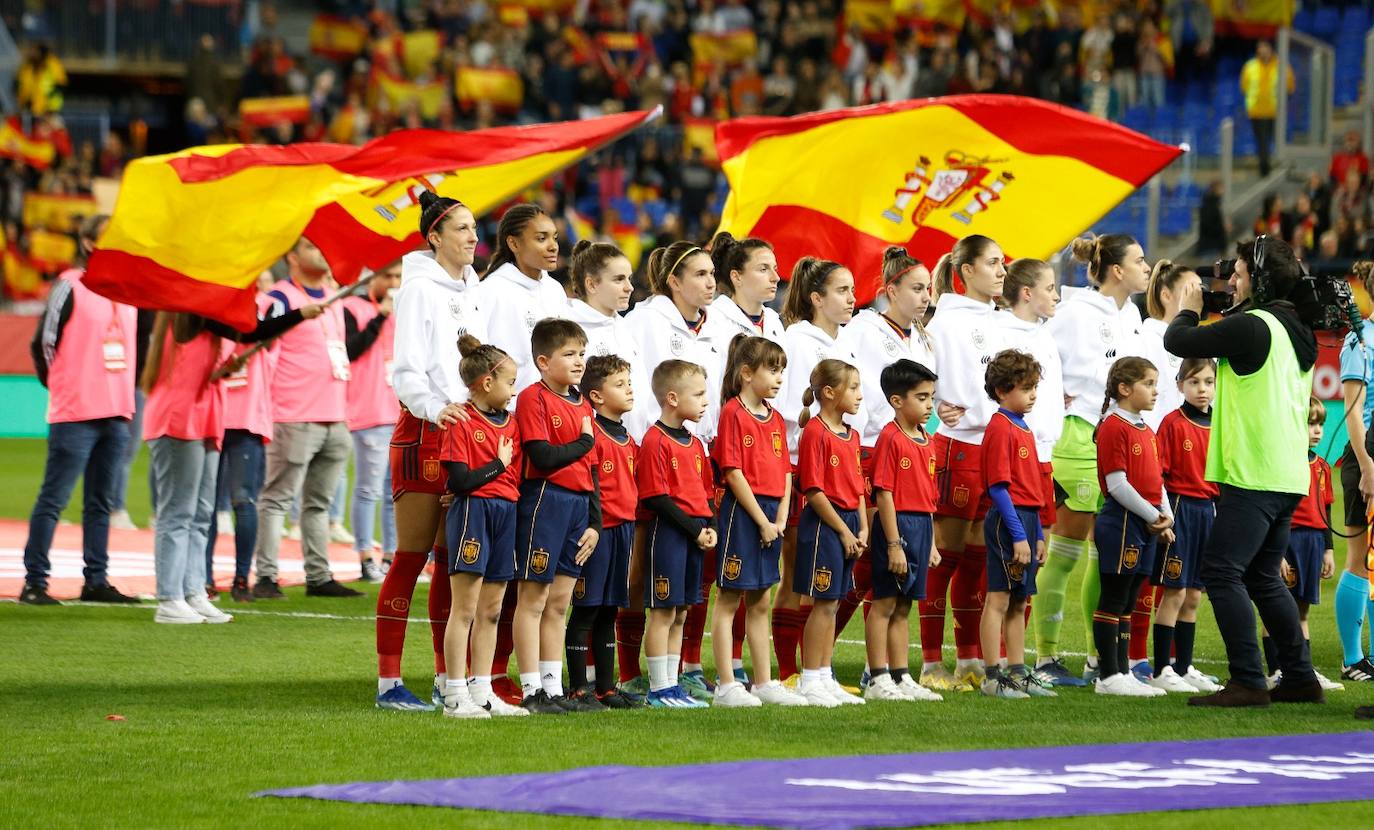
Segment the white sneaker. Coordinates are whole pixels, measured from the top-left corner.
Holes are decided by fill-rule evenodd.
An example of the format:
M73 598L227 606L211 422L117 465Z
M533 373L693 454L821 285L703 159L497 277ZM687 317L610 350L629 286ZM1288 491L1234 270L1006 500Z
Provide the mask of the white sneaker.
M1277 670L1265 680L1269 691L1271 691L1277 687L1282 680L1282 674L1281 670Z
M774 680L765 684L753 686L752 693L762 704L785 706L809 706L807 698L785 687L781 682Z
M730 682L716 687L711 703L711 707L730 708L756 708L764 705L761 700L748 692L740 682Z
M1190 666L1188 670L1181 678L1194 689L1200 693L1209 694L1220 691L1222 687L1212 681L1198 670L1195 666Z
M134 524L126 510L119 510L111 513L109 518L110 524L110 528L116 530L138 530L138 527Z
M341 544L352 545L356 543L356 539L342 523L330 522L329 533L330 541Z
M1129 697L1153 697L1159 694L1164 694L1163 690L1156 690L1136 681L1130 674L1130 672L1116 674L1106 678L1100 678L1096 681L1095 690L1096 694Z
M285 538L295 541L301 541L301 530L299 525L293 525L285 532Z
M233 529L234 525L234 514L230 511L218 511L216 518L216 526L220 532L226 532Z
M483 707L494 717L523 717L531 715L529 710L509 704L493 692Z
M903 678L901 682L896 684L897 689L909 700L927 702L943 701L943 697L934 691L919 684L909 672Z
M807 702L808 706L827 708L836 708L842 704L831 694L823 680L803 680L798 683L798 692Z
M865 701L905 701L909 699L899 690L889 674L882 674L871 680L862 696Z
M173 624L198 624L206 622L206 618L194 610L183 600L165 600L159 602L154 618L154 623Z
M1172 666L1167 666L1157 675L1148 682L1150 686L1171 693L1181 693L1190 694L1197 690L1175 672Z
M372 558L362 560L360 568L360 581L371 583L381 583L384 579L384 573Z
M1319 683L1324 691L1339 691L1345 688L1343 684L1335 681L1330 680L1314 669L1314 673Z
M209 602L205 595L193 595L187 597L185 604L204 619L205 623L218 624L227 623L233 620L233 616L225 613Z
M842 687L834 677L827 677L824 682L826 689L832 697L836 699L840 704L847 705L865 705L864 698L851 694Z
M465 687L461 687L457 692L445 694L443 714L448 717L467 719L489 719L493 716L487 709L479 706L472 699L469 690Z
M1139 687L1145 690L1150 697L1159 697L1167 695L1166 689L1156 687L1141 679L1129 670L1123 673Z

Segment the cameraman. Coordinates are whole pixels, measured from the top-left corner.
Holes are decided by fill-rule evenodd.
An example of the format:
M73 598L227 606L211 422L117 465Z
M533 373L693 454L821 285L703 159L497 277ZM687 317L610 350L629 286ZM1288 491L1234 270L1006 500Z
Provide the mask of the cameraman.
M1289 300L1302 274L1291 246L1265 236L1239 246L1231 281L1236 304L1217 324L1199 327L1203 297L1199 286L1186 284L1181 288L1181 311L1164 334L1167 351L1181 357L1219 358L1216 398L1205 478L1221 486L1216 520L1201 562L1201 575L1229 656L1230 680L1222 692L1190 699L1190 705L1228 707L1265 707L1271 702L1325 702L1301 629L1295 601L1279 575L1288 544L1292 514L1309 487L1306 416L1317 349L1314 333ZM1251 601L1279 649L1283 680L1272 692L1267 691Z

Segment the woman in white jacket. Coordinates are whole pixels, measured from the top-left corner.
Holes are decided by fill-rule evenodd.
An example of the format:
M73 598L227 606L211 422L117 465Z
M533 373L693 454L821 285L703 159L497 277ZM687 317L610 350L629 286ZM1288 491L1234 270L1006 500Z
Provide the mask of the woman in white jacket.
M1061 607L1069 578L1079 559L1088 559L1080 596L1086 628L1089 632L1100 589L1096 549L1089 540L1102 497L1098 481L1094 432L1099 421L1109 368L1121 357L1142 355L1140 313L1130 297L1146 288L1151 273L1141 246L1128 235L1112 234L1100 237L1090 236L1073 241L1073 258L1087 265L1093 289L1064 289L1064 299L1048 327L1059 348L1062 363L1066 411L1062 435L1053 452L1053 474L1059 495L1056 524L1048 539L1048 557L1037 577L1037 604ZM1071 677L1058 659L1062 614L1046 617L1043 625L1036 625L1040 667L1058 684ZM1084 679L1095 677L1095 656L1089 656ZM1086 637L1087 653L1095 654L1091 636Z
M977 234L962 238L937 264L933 277L937 297L936 311L929 328L941 366L936 391L942 421L932 442L936 459L938 496L934 536L942 561L928 572L927 599L919 604L923 658L921 683L932 689L979 688L983 679L979 638L986 557L980 521L989 507L983 484L981 446L984 430L997 407L984 390L986 364L1005 347L1004 316L998 314L994 301L1001 296L1006 272L1003 252L994 240ZM943 664L946 588L949 592L949 607L955 619L956 671L952 675Z
M1141 344L1143 355L1155 365L1159 374L1156 408L1140 413L1148 426L1156 432L1166 415L1182 406L1184 398L1177 381L1183 359L1168 352L1163 343L1163 335L1177 313L1179 305L1176 301L1183 283L1192 282L1201 285L1200 278L1193 269L1167 260L1160 260L1154 266L1146 292L1146 316L1141 325Z
M519 204L508 209L498 224L495 253L477 289L478 300L487 315L488 338L484 342L494 345L506 352L516 364L517 373L515 395L539 380L540 375L531 355L531 332L540 320L551 317L565 318L569 316L568 298L563 286L548 273L558 265L558 234L552 219L536 204Z
M784 342L784 326L778 313L766 305L775 299L780 281L776 257L769 242L757 238L735 239L727 232L722 232L711 241L711 256L715 265L717 296L710 308L710 315L701 335L717 349L723 362L728 353L729 345L736 335L762 336L780 345Z
M573 247L569 272L573 296L567 316L582 327L587 336L586 357L615 355L630 363L631 389L635 397L635 410L623 417L626 428L633 434L641 435L651 422L643 422L636 414L642 412L644 400L651 398L650 377L630 323L620 315L627 309L633 292L632 270L628 258L615 245L581 240Z
M432 710L431 704L417 698L401 682L400 666L410 599L432 548L444 546L441 500L446 484L439 457L444 430L462 417L467 391L458 374L458 337L465 333L486 339L485 321L475 300L476 275L471 266L478 238L473 212L456 200L427 193L421 195L420 231L432 251L407 254L402 260L402 283L395 300L395 331L392 386L403 406L392 438L390 456L398 548L378 595L376 617L379 678L378 707L403 710ZM429 613L435 643L442 644L449 600L448 579L435 579L430 590ZM442 701L443 675L436 677L433 698Z

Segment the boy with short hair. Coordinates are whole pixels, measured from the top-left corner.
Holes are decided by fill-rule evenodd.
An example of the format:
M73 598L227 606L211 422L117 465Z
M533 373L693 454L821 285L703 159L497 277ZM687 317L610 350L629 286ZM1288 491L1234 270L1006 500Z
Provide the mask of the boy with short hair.
M1027 669L1024 663L1025 606L1035 591L1035 570L1044 560L1043 531L1039 516L1045 497L1034 434L1022 417L1033 408L1042 371L1039 363L1030 354L1008 349L995 356L985 372L985 391L1000 407L990 420L983 441L983 479L993 506L984 521L984 536L987 547L986 598L981 621L981 641L986 678L981 689L984 695L1006 699L1058 696ZM998 654L1005 638L1008 666L1005 672L1000 668Z
M537 323L531 334L531 349L542 380L518 394L516 412L525 462L517 510L516 543L516 577L518 587L514 634L523 698L521 705L536 715L605 709L593 700L566 698L562 685L562 662L568 604L581 570L597 545L601 523L601 508L595 464L592 408L577 387L584 374L585 332L574 322L550 317Z
M615 621L618 609L628 607L629 565L634 536L638 490L635 478L635 458L638 448L621 419L635 407L630 364L615 354L589 358L579 388L596 411L593 458L598 477L602 508L602 525L596 548L573 587L573 614L568 624L566 645L570 684L575 699L593 700L610 709L636 708L643 705L617 690L615 667L616 648ZM591 689L587 670L589 634L594 662L595 689Z
M650 383L661 410L660 418L646 433L635 464L642 520L646 526L645 594L649 617L643 642L650 675L650 691L645 702L654 707L703 708L709 705L693 698L682 689L677 677L684 625L689 607L698 602L704 553L717 544L711 505L714 485L705 447L683 424L687 421L699 421L707 411L706 371L699 365L681 360L666 360L655 369Z

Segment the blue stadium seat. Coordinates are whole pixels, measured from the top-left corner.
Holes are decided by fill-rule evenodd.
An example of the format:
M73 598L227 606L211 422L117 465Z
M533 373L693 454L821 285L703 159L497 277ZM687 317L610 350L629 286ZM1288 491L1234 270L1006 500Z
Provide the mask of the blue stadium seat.
M651 223L655 226L661 226L670 210L670 207L666 201L660 199L647 201L643 203L642 208L648 216Z
M1314 30L1314 10L1307 8L1302 8L1295 13L1292 24L1294 29L1307 33L1312 33Z
M1369 29L1371 22L1371 14L1370 9L1363 5L1349 5L1344 10L1341 20L1341 30L1339 37L1353 36L1361 37Z
M1334 7L1321 7L1314 12L1312 23L1312 34L1324 40L1330 42L1341 27L1340 10Z

